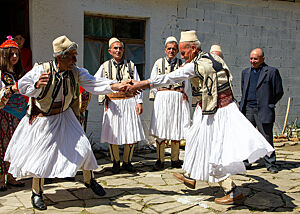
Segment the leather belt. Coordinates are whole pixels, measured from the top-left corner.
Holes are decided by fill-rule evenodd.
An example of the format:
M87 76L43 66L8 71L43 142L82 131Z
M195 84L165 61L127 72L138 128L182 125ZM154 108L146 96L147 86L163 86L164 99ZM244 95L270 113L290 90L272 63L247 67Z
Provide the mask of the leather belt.
M31 114L29 120L29 124L32 124L35 119L35 118L39 117L50 116L58 114L63 112L63 109L62 102L54 102L51 109L49 113L45 113L40 110L37 106L33 104L32 107Z
M114 100L127 99L134 97L134 95L132 94L127 93L123 92L119 92L115 93L111 93L107 95L106 95L110 100Z
M51 111L48 113L47 114L43 112L39 112L37 116L40 117L46 116L50 116L58 114L63 112L62 103L63 102L54 102L52 106Z
M183 87L177 87L175 88L158 88L158 91L172 91L183 92L184 91Z

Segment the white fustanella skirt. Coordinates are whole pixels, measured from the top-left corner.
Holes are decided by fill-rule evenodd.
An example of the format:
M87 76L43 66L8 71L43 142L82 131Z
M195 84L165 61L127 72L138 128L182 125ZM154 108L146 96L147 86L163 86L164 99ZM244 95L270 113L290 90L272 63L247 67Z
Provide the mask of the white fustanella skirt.
M20 122L9 144L4 160L10 162L9 172L15 177L20 177L29 176L43 178L50 178L59 177L57 178L71 177L75 176L78 169L82 168L86 170L90 170L97 169L97 163L92 150L90 143L80 125L71 108L68 108L67 110L59 114L45 117L37 117L32 124L29 124L29 117L25 116Z
M190 111L188 102L183 100L182 93L174 91L158 91L155 98L154 103L154 107L152 113L151 121L150 125L149 134L157 138L163 139L174 140L178 141L186 138L186 132L190 125Z
M239 110L235 103L232 103L227 106L218 109L216 113L212 115L202 115L201 107L197 106L193 119L193 124L190 128L187 135L183 168L193 179L211 182L217 182L223 180L230 175L237 174L242 174L246 172L243 160L248 159L250 163L254 162L258 159L266 155L270 155L274 150L273 148L259 132L247 119Z
M136 112L136 108L137 104L135 98L134 98L116 100L112 100L109 102L107 111L104 112L103 117L101 136L101 142L105 143L121 145L126 144L132 144L145 139L143 128L140 117Z

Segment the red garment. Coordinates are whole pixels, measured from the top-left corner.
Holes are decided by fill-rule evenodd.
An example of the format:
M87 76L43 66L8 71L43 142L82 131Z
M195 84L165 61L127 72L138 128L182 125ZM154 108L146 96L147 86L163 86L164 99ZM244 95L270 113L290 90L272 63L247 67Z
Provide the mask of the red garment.
M28 48L22 48L20 52L20 55L23 67L26 72L30 71L32 68L32 53L30 49Z
M84 91L86 90L79 85L79 92L80 94Z
M17 126L18 125L20 120L16 117L0 109L0 175L4 175L8 173L9 163L4 161L4 158L6 151L8 145Z

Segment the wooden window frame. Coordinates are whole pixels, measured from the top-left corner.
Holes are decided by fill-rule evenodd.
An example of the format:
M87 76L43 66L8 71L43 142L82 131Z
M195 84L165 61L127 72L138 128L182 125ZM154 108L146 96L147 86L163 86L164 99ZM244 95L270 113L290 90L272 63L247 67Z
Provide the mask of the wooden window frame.
M129 44L142 44L145 46L146 23L146 19L141 19L126 17L118 16L98 15L99 14L84 13L84 17L88 17L86 16L92 17L103 18L107 18L112 20L112 35L116 35L116 28L115 30L116 24L114 23L121 19L124 20L129 20L141 22L144 22L144 27L143 38L141 39L133 39L118 37L124 44L126 49L126 45ZM108 43L108 42L110 38L96 36L92 36L84 35L84 41L98 41L104 43ZM100 61L100 65L104 63L104 51L108 51L106 50L104 50L104 45L102 45L100 54L101 53L99 61ZM143 65L142 74L143 72L143 77L139 77L142 79L145 77L145 63L147 62L145 62L141 65ZM143 54L145 59L145 48Z

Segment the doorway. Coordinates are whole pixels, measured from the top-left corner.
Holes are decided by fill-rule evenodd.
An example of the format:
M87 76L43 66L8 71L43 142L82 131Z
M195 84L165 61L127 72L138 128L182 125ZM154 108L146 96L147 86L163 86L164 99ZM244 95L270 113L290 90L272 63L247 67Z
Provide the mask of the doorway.
M6 40L8 35L12 35L14 37L18 34L20 34L25 38L27 42L28 43L23 45L26 46L30 47L29 40L30 42L29 35L29 0L0 0L1 7L0 20L1 31L0 32L0 44Z

